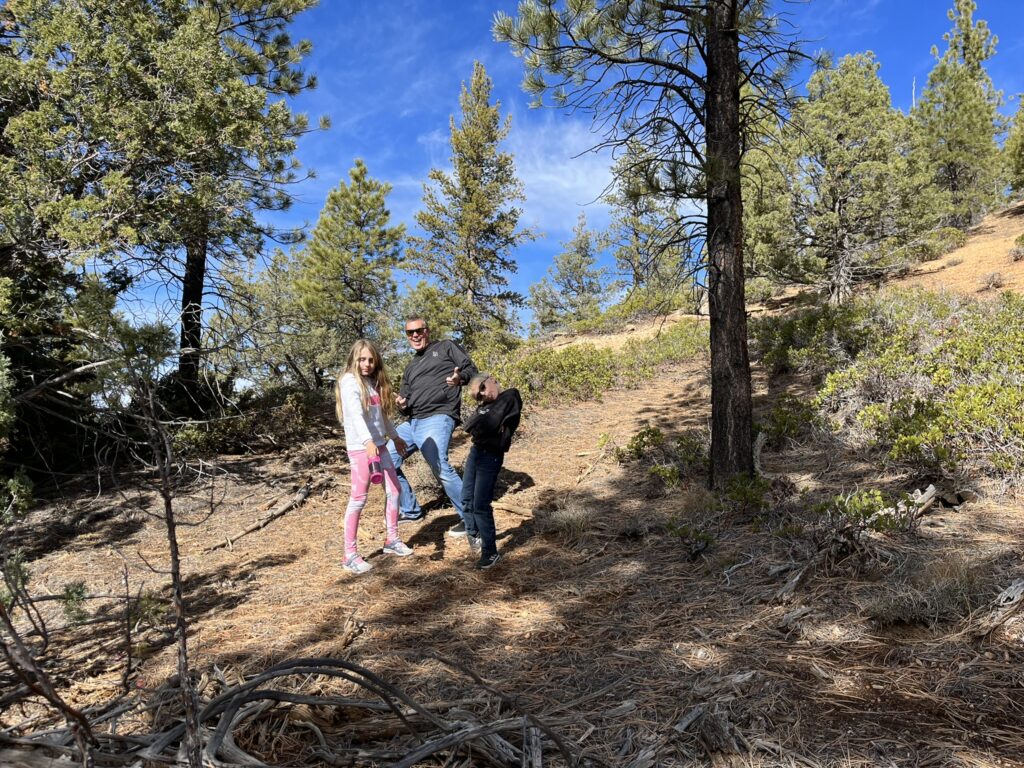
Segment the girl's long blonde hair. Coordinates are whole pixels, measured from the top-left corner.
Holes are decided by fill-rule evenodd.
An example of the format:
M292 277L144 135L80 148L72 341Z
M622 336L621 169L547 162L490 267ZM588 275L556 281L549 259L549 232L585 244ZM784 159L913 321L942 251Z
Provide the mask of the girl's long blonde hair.
M366 339L358 339L352 346L345 368L336 378L335 389L336 415L340 423L344 423L342 407L340 383L343 375L351 372L360 386L360 397L364 411L369 412L369 389L367 385L368 380L376 389L384 415L391 422L395 409L393 389L385 371L382 357L373 343ZM363 377L359 371L358 358L363 350L367 350L371 353L374 364L374 373L369 377Z

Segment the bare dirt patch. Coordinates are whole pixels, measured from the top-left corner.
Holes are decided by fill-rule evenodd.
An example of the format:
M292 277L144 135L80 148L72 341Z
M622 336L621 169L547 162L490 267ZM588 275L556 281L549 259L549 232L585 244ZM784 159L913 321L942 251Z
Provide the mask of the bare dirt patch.
M1024 291L1024 261L1012 261L1010 255L1015 239L1024 233L1024 201L985 217L980 224L968 231L969 239L965 245L938 260L920 265L911 275L895 282L899 285L919 286L931 290L942 290L969 295L997 295L1002 290ZM996 275L1000 276L997 281L992 278Z
M583 344L591 345L599 349L609 349L618 353L629 341L641 341L651 339L681 321L705 316L697 315L684 310L676 310L665 315L636 319L626 324L621 331L610 333L577 334L561 333L554 335L547 345L554 349Z

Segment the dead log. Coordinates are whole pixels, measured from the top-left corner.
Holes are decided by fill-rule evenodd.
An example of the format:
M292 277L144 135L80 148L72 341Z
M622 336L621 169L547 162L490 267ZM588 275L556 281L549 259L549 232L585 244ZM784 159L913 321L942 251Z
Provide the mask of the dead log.
M238 534L205 550L209 553L221 548L231 548L235 542L246 535L262 529L275 520L301 505L312 493L328 483L327 478L322 478L314 483L313 479L309 478L294 494L280 502L270 513Z

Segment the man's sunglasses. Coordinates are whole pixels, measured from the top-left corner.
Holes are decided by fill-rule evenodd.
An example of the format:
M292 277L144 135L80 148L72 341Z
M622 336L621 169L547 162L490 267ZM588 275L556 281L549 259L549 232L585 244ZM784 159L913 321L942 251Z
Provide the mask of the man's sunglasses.
M406 328L405 332L407 336L411 337L415 335L421 335L427 333L427 327L425 326L410 329Z

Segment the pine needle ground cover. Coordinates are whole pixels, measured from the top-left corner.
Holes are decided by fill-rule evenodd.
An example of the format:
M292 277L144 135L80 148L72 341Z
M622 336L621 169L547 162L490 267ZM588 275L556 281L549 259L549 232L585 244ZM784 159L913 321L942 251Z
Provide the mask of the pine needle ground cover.
M203 701L287 658L332 657L359 663L439 716L489 722L531 714L549 724L583 758L615 766L652 758L664 765L708 765L739 758L749 765L870 766L882 759L925 765L1018 764L1024 707L1019 680L1024 624L1013 618L978 640L974 631L1001 587L1024 576L1017 554L1024 545L1019 501L996 498L934 509L915 530L863 531L849 550L831 545L837 527L819 505L855 488L875 488L894 497L917 481L904 469L880 466L859 447L820 443L815 434L783 439L760 454L765 482L714 495L707 491L701 439L708 417L707 363L700 358L665 364L641 387L604 390L600 399L537 408L525 422L500 478L496 508L503 562L494 572L476 573L468 548L445 534L455 514L423 491L431 515L402 533L417 553L400 561L374 554L384 535L379 492L370 497L359 537L375 570L353 579L342 570L340 521L347 494L347 465L337 449L220 458L196 486L181 535L198 673L204 676ZM36 588L59 594L70 580L85 583L87 618L65 619L56 602L41 603L55 637L49 663L72 701L86 707L118 699L124 662L121 567L128 562L131 592L142 589L149 609L137 617L131 684L140 701L157 702L174 680L164 582L148 568L164 564L162 532L143 510L157 501L142 488L129 494L71 497L36 510L19 540ZM406 732L396 717L281 702L244 721L234 736L245 749L274 765L321 765L319 730L336 756L351 748L393 754ZM327 483L302 506L258 532L220 548L310 473ZM293 696L362 698L359 685L315 674L274 684L274 689ZM764 419L782 398L808 399L806 376L757 376L757 410ZM146 731L168 726L176 712L168 706L123 721L121 728ZM824 550L829 554L788 599L777 598L782 584ZM12 727L41 713L27 710L3 714L3 727ZM656 465L678 469L673 483L647 469ZM45 540L32 537L42 518L52 522ZM458 439L451 455L458 466L468 446ZM451 660L470 668L485 685L449 666ZM549 764L567 764L554 748Z

